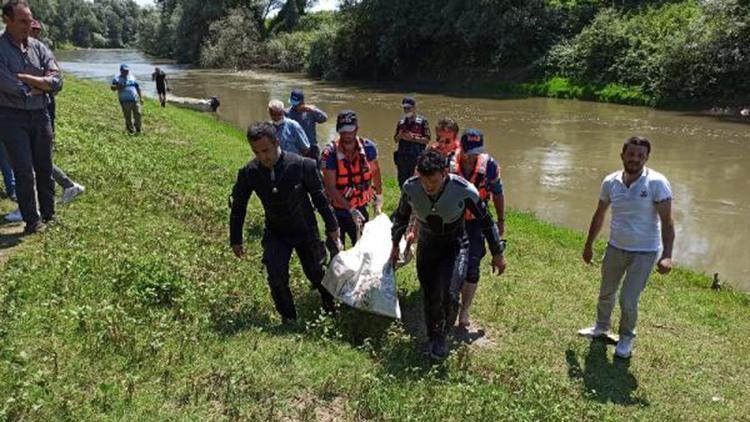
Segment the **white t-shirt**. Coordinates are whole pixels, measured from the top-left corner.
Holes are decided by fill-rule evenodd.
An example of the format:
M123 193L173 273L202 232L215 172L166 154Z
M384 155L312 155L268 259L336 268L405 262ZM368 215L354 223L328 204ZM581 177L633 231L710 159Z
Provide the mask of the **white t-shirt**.
M623 182L623 170L612 173L605 178L602 184L600 199L611 204L612 212L611 226L609 243L613 246L622 250L638 252L651 252L660 250L662 245L661 238L661 222L655 207L657 203L673 199L669 181L662 174L645 167L640 178L632 183L628 189Z

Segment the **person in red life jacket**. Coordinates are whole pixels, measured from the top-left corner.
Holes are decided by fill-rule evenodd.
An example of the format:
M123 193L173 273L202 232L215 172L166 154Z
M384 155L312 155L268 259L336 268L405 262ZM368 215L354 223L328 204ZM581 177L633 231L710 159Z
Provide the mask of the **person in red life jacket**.
M487 203L491 197L497 216L497 228L501 238L504 233L504 199L503 186L500 176L500 167L494 158L484 151L484 140L483 135L478 129L467 129L461 137L460 149L455 155L450 164L450 171L464 178L476 187L479 192L480 199ZM480 263L486 252L484 244L483 228L473 215L467 212L465 216L466 222L466 229L469 239L469 249L466 278L461 293L461 309L458 323L460 328L466 328L470 325L469 312L477 287L480 276Z
M450 160L451 160L458 150L460 146L458 135L459 129L458 125L452 118L442 118L437 122L436 131L437 138L436 142L429 147L436 150Z
M343 110L337 117L336 127L339 137L325 147L322 156L324 182L327 194L332 204L341 229L341 242L344 243L347 234L353 246L357 242L361 228L369 219L367 205L373 200L376 214L382 213L383 200L381 176L376 145L373 141L358 136L358 121L356 113L350 110Z
M413 97L407 97L402 100L402 104L404 115L397 124L396 131L394 138L398 145L397 150L394 154L394 162L397 168L397 176L400 188L402 187L405 181L414 175L418 156L424 151L431 138L429 126L427 119L423 116L416 114L416 103Z

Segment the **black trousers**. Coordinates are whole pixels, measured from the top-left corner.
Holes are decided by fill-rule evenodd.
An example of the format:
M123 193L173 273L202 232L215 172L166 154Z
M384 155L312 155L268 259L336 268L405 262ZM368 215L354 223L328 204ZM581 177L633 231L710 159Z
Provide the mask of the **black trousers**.
M415 171L417 162L418 155L412 154L407 154L396 152L394 154L394 162L397 168L397 176L400 189L405 182L405 181L415 175Z
M347 236L349 237L352 246L356 244L359 238L360 233L359 232L353 217L348 211L336 209L336 216L340 230L340 239L343 245ZM361 212L365 219L365 223L369 221L369 214L366 206L356 208Z
M289 285L289 267L292 251L295 251L300 261L305 275L311 283L319 292L323 301L324 308L332 303L333 298L321 284L324 274L325 247L317 236L312 236L296 238L281 235L267 230L262 240L262 246L264 250L263 261L267 271L268 281L275 308L284 319L296 319L297 315L292 294Z
M460 238L444 239L433 237L420 237L417 248L416 264L418 278L423 291L425 319L428 337L432 340L438 336L447 334L455 323L460 306L459 297L466 274L469 242L466 236L462 234Z
M4 108L0 108L0 142L4 142L7 154L14 173L19 207L25 223L30 226L42 219L47 220L53 217L55 213L54 200L54 182L52 176L52 148L53 132L49 115L46 109L31 111Z

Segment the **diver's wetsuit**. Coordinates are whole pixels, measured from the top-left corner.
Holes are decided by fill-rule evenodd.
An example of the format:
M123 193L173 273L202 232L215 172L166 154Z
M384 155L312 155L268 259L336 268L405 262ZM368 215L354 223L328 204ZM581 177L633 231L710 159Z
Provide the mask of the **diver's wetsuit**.
M231 245L243 244L242 233L249 198L253 192L257 194L264 208L266 225L262 242L264 251L263 260L267 270L270 289L277 310L284 319L296 319L296 312L289 284L289 266L292 250L296 251L305 274L322 296L324 309L331 310L333 305L332 298L321 284L324 274L325 248L321 242L313 209L312 203L323 218L328 233L338 230L338 224L329 202L324 193L322 180L315 161L290 153L282 152L272 171L255 159L239 170L230 201L230 237Z
M480 221L492 255L502 254L503 248L497 228L487 210L486 205L480 198L477 189L460 176L449 174L442 191L434 198L427 195L416 175L405 182L399 206L393 215L392 242L397 245L407 229L410 215L414 213L420 225L417 252L417 272L424 296L425 322L430 340L446 335L455 322L459 308L459 297L467 268L468 242L464 224L464 214L467 209Z

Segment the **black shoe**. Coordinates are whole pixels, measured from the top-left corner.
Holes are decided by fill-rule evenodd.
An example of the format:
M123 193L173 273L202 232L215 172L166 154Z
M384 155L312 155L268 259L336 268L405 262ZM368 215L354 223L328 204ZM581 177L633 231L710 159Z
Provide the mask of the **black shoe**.
M435 337L432 341L432 345L430 351L430 358L437 360L441 360L445 359L448 355L448 348L445 334L440 334Z
M321 297L321 306L324 312L331 315L335 315L336 312L335 303L332 296L328 295L326 295Z
M46 225L50 226L59 223L57 216L53 215L52 216L46 217L43 216L42 218L42 222Z
M39 233L43 233L46 229L46 225L40 220L39 220L34 223L30 224L27 224L24 229L24 234L26 235L30 235Z

